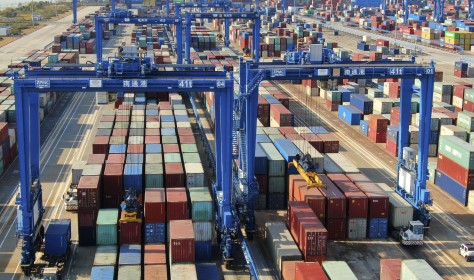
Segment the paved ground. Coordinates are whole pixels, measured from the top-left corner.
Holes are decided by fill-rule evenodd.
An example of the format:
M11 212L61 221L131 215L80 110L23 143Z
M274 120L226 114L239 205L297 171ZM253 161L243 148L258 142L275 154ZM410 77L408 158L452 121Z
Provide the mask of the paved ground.
M49 23L41 29L23 37L1 48L0 49L0 67L5 68L13 60L24 55L33 49L42 49L53 41L55 35L61 34L64 31L72 24L72 14L57 21ZM95 7L86 7L78 12L78 19L84 18L84 16L94 12L99 8Z

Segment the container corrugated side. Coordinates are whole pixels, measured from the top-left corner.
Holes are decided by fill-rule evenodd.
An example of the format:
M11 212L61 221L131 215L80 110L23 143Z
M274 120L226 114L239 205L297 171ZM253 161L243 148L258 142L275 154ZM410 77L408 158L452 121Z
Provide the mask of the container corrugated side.
M140 265L141 263L141 245L137 244L128 244L120 246L119 263L119 265Z
M97 246L96 253L94 259L93 266L115 266L117 262L117 248L116 246L112 246L106 245L108 246Z
M169 280L167 266L165 265L145 265L143 270L144 270L143 280Z
M141 279L141 266L139 265L128 265L124 266L119 266L118 271L118 275L117 280L124 280L137 279Z
M214 227L212 222L194 222L193 220L193 225L195 237L195 242L202 241L211 241L212 239L213 231Z
M455 136L441 136L439 140L439 152L457 163L463 167L469 169L474 169L474 146L473 146L459 138Z
M441 280L443 279L425 260L421 259L413 259L409 260L402 260L400 280L423 280L427 279L434 280Z
M185 163L184 166L185 166L186 178L186 183L188 188L200 187L204 187L205 178L204 169L202 165L202 163Z
M170 269L171 273L171 279L174 280L184 279L189 280L198 280L195 264L172 264Z
M313 279L324 280L328 280L328 278L324 272L321 266L318 262L305 262L303 263L296 263L295 266L295 279L298 280L309 280Z
M345 261L327 261L322 264L323 269L329 278L329 279L334 280L340 279L349 280L356 280L358 279Z
M164 186L164 171L163 164L145 164L145 188L163 188Z
M214 263L198 263L200 264L196 264L196 270L198 279L215 280L219 280L223 279L216 264Z
M193 221L212 221L214 213L213 212L213 205L212 198L207 188L192 188L188 190L191 202L191 217Z
M367 219L365 218L349 218L347 221L347 235L348 239L358 240L359 239L365 239L367 235Z
M400 279L401 269L401 265L402 259L380 259L380 280L396 280Z
M390 187L383 183L379 183L378 186L386 192L389 197L390 204L389 215L389 225L394 228L398 228L404 226L408 226L409 222L413 220L414 209L412 205L402 198Z
M115 278L115 267L113 266L94 266L93 268L92 266L90 278L92 280L114 280Z
M301 154L301 151L290 141L292 140L284 139L281 139L274 141L275 146L287 163L292 162L295 157L300 154ZM292 167L288 167L288 174L298 174L298 172L294 166L290 166Z
M194 230L193 225L191 220L173 220L169 222L169 253L170 263L179 263L194 262L195 258L195 249L194 245L195 241Z
M286 166L286 164L285 160L275 147L273 143L259 143L260 146L263 150L267 156L268 168L267 167L268 172L268 176L285 176Z
M113 245L117 244L117 233L118 213L118 209L100 209L98 214L97 221L96 239L98 245Z
M284 223L278 222L269 222L264 224L266 229L265 239L274 263L280 275L281 275L282 263L288 260L302 260L303 258L301 253Z

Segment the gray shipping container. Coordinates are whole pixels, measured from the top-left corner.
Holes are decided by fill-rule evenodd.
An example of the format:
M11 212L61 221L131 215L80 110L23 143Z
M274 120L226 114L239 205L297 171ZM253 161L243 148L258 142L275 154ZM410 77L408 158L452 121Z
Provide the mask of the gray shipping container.
M325 154L324 157L324 169L325 173L330 174L339 174L343 173L343 170L329 157L327 156L330 154Z
M331 159L342 171L342 173L347 174L360 173L360 171L355 164L354 164L346 157L343 154L339 153L328 153L325 155L325 159L327 157Z
M347 220L347 235L348 239L353 239L357 240L360 239L365 239L367 235L367 219L365 218L352 218Z
M115 266L117 262L117 246L111 246L113 245L109 246L97 246L96 252L93 264L93 266Z
M423 280L427 279L432 280L441 280L443 279L425 260L421 259L413 259L409 260L402 260L400 280Z
M141 266L139 265L128 265L124 266L119 266L118 271L118 275L117 280L124 280L137 279L141 279Z
M268 162L268 176L285 176L286 169L287 169L285 160L275 147L273 143L259 143L260 146L267 156Z
M265 234L265 240L270 253L272 257L274 263L280 275L283 261L299 260L303 259L300 251L295 243L293 238L291 234L286 227L285 223L279 222L268 222L264 224L266 229Z

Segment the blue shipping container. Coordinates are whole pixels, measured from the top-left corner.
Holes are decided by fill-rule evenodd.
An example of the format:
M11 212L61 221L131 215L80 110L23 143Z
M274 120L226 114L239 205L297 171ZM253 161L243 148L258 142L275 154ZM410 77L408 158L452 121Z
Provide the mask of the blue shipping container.
M197 276L198 280L220 280L223 278L218 269L215 263L198 263L200 264L196 264L196 268Z
M143 164L144 162L144 155L142 154L127 154L126 159L126 164Z
M145 243L165 243L166 241L166 224L164 223L145 223Z
M203 262L210 261L212 258L212 241L198 241L200 242L195 242L195 258L197 262Z
M369 131L368 121L366 120L361 120L360 123L360 129L366 137L367 135L368 137L368 129Z
M266 135L262 134L257 134L256 137L256 143L270 143L272 142L270 138Z
M174 136L176 135L176 131L175 128L161 128L161 135L164 136Z
M136 190L139 192L142 192L143 186L143 165L141 164L125 164L124 173L124 189L127 190L129 189Z
M320 126L313 126L308 128L315 134L327 134L329 133L324 127Z
M90 279L93 280L113 280L115 277L115 267L113 266L94 266L91 271L91 275Z
M364 115L368 114L372 114L373 108L373 101L371 100L366 96L362 94L352 94L350 100L350 105L354 107L356 109L362 112L363 112Z
M127 147L126 144L111 144L109 148L109 154L125 154L126 152Z
M162 115L160 118L162 122L175 122L174 116L170 115Z
M387 129L387 138L395 142L398 142L398 140L399 126L388 126Z
M50 256L62 256L66 255L68 250L71 238L71 219L65 219L63 220L51 220L45 234L45 255Z
M452 197L458 201L462 204L466 206L468 201L468 192L466 188L462 185L441 171L437 169L435 173L435 184L445 191L446 192Z
M155 154L162 153L162 148L161 144L146 144L146 154Z
M350 97L352 93L349 89L341 88L339 89L337 89L341 92L341 96L342 102L350 102Z
M346 105L339 105L338 110L338 116L347 123L351 125L359 125L362 118L362 114L361 113L350 106Z
M260 146L260 145L257 144L256 146L255 157L255 175L264 175L268 173L267 170L267 161L268 161L266 153L263 150Z
M388 219L386 218L373 218L368 220L368 228L367 235L368 233L368 238L374 239L375 238L386 238L388 234Z
M158 110L146 110L146 115L149 116L157 116L159 115Z
M301 154L301 151L290 141L292 140L284 139L279 139L274 142L274 144L277 149L286 161L288 163L293 161L297 155ZM288 168L288 174L298 174L298 173L297 169L293 166L289 167Z
M189 117L184 115L177 115L176 117L175 115L176 122L189 122Z
M127 245L122 245L120 246L119 265L141 265L141 245L135 244L125 244Z

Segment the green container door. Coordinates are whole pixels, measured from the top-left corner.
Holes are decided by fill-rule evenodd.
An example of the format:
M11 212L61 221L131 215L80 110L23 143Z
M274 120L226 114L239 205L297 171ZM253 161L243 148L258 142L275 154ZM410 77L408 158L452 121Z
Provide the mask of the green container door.
M163 188L163 164L145 164L145 188Z
M117 245L117 230L118 216L119 212L118 209L100 209L98 215L97 219L96 238L97 245Z
M213 205L212 198L209 192L208 188L201 188L195 187L197 188L190 188L188 189L190 197L191 203L191 216L193 221L213 221Z
M474 146L473 146L459 138L455 136L441 136L439 143L439 152L450 159L454 161L458 164L467 169L474 169Z

